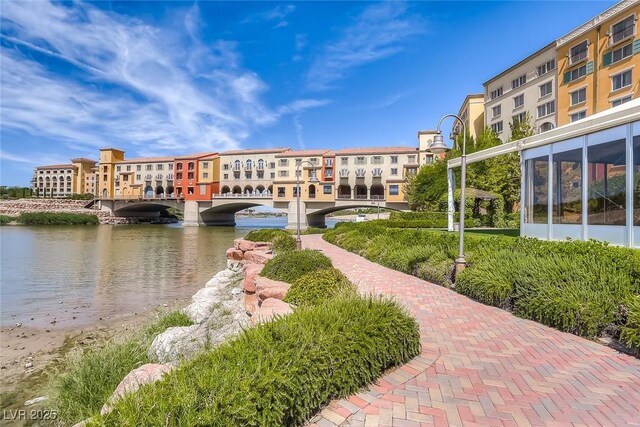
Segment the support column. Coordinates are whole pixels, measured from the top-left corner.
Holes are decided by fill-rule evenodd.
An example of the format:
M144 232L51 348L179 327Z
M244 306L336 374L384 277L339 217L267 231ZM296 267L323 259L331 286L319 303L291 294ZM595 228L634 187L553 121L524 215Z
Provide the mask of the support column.
M289 203L286 229L297 230L297 212L296 201L294 200ZM306 202L300 200L300 226L301 230L305 230L308 228L308 224L306 212Z
M448 231L454 231L454 199L455 181L455 177L454 172L452 168L447 168L448 178L448 205L447 203L448 211L447 209L448 215ZM464 204L464 200L462 203Z
M183 226L198 226L202 225L199 209L199 205L197 201L184 201L184 209Z

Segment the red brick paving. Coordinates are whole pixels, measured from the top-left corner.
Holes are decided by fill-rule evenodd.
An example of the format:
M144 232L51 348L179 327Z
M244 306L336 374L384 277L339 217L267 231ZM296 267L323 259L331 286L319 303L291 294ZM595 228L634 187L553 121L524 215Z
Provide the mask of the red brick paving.
M323 241L320 235L303 236L304 247L322 250L344 274L364 292L382 293L393 296L407 307L420 323L422 354L407 364L386 375L368 390L345 399L334 401L310 422L312 426L504 426L640 425L640 360L617 352L602 345L519 318L503 310L481 304L445 288L384 267Z

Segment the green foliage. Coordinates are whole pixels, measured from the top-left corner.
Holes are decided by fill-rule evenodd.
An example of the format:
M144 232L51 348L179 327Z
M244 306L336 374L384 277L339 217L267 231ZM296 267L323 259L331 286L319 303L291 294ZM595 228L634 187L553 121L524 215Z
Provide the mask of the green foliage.
M18 218L6 215L0 215L0 225L4 225L8 224L17 219Z
M31 197L33 193L32 189L28 187L6 186L0 186L0 199L15 199L27 197Z
M275 280L283 281L289 283L293 283L299 278L308 273L322 269L332 267L331 260L320 252L306 249L299 251L292 251L276 256L267 263L261 273L262 276Z
M635 294L629 297L624 301L623 306L626 312L626 323L621 329L620 340L634 351L636 355L640 356L640 295Z
M292 251L296 249L296 242L295 238L290 235L279 234L274 237L272 241L274 251L277 253L287 252L288 251Z
M510 141L514 141L530 136L534 135L534 129L531 123L531 115L527 112L524 120L521 121L516 119L509 123L511 134Z
M290 233L285 230L279 229L260 229L251 231L244 237L246 241L247 240L257 242L272 242L276 236L290 236Z
M345 397L372 383L389 368L405 363L420 352L418 324L397 304L387 299L351 297L335 299L316 307L300 308L290 315L245 331L239 336L208 353L204 353L168 374L162 381L143 387L140 392L129 394L117 403L110 415L95 420L94 424L110 426L206 425L225 426L288 426L301 425L331 399Z
M325 228L313 227L308 227L307 229L301 232L301 234L307 235L312 234L323 234L329 229Z
M99 221L97 216L89 214L72 213L37 212L39 213L23 213L17 218L18 222L27 225L98 225Z
M81 194L73 194L66 197L67 199L76 200L92 200L94 199L94 195L90 193L83 193Z
M601 335L603 331L621 329L624 334L620 337L633 346L637 339L637 309L629 308L629 315L620 320L620 306L637 304L632 296L640 294L640 251L613 246L593 241L578 241L560 242L468 232L465 239L465 252L469 266L454 279L456 291L487 304L509 309L519 316L537 321L564 331L591 338ZM432 282L449 285L457 252L458 234L437 231L385 228L375 222L340 227L325 234L326 240L388 267L421 277Z
M57 410L61 421L69 425L80 421L96 414L111 395L122 379L132 370L150 361L147 355L147 350L155 336L170 327L192 325L190 319L180 311L173 311L161 314L141 332L125 337L117 337L98 346L86 350L76 349L69 353L62 363L58 371L52 375L49 386L52 399L50 404L53 409Z
M298 306L314 306L320 304L325 301L347 293L356 293L356 287L338 270L334 268L328 268L305 274L296 280L286 294L285 301Z

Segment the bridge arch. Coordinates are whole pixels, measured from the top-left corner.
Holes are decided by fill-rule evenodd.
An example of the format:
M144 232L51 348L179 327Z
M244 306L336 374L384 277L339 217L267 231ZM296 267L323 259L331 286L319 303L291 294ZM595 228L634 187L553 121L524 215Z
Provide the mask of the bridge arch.
M237 185L233 187L233 189L232 193L235 194L242 194L242 188L238 185Z
M226 194L231 193L231 190L229 186L225 185L226 186L223 186L221 190L221 194Z
M244 187L243 194L249 194L249 195L253 194L254 189L253 188L251 185L247 185Z

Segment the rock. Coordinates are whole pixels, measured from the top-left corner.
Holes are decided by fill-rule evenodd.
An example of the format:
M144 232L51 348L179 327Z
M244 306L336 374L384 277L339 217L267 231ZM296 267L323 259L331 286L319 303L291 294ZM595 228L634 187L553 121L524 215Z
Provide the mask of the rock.
M171 371L174 367L163 364L157 364L149 363L141 366L135 369L125 376L125 378L120 382L111 396L101 410L101 415L105 415L112 411L111 405L113 405L126 394L137 391L140 387L142 385L153 383L160 380L167 373Z
M231 291L231 295L233 296L237 296L241 294L242 292L242 290L238 288L233 288Z
M42 396L38 397L25 401L24 406L30 406L40 402L48 400L48 396Z
M240 238L234 240L234 248L243 252L250 251L252 251L255 247L255 242L250 241Z
M25 363L25 368L28 369L33 367L33 363L30 361L29 361Z
M241 261L236 261L228 259L227 260L227 269L228 269L235 272L239 272L243 269L244 265L245 264Z
M190 353L198 351L204 345L195 336L195 331L199 328L199 324L185 327L172 327L155 337L148 351L148 355L150 359L158 361L162 363L177 363L182 359L187 358Z
M292 313L293 311L290 305L280 300L273 298L268 298L262 302L261 306L257 309L251 318L250 324L255 325L270 321L279 316L284 316Z
M220 291L218 287L206 287L199 290L192 298L193 303L184 308L183 311L194 323L199 323L201 322L210 315L213 307L220 302Z
M243 260L243 252L238 249L230 248L226 251L226 255L227 259L237 261Z
M275 298L281 300L283 300L291 285L287 283L279 281L272 280L264 277L258 276L256 279L256 292L260 300L263 301L269 298Z
M255 294L246 294L244 298L244 304L245 310L247 315L251 316L257 311L258 307L258 296Z
M273 254L271 254L261 251L248 251L244 253L244 257L245 261L248 261L254 263L261 264L265 264L273 258Z
M19 323L19 322L14 325L17 327L21 327L22 325L22 323Z
M239 274L239 273L229 269L225 269L220 271L214 275L213 279L216 279L220 281L228 282L232 280L235 276Z
M256 291L255 279L256 279L264 267L264 264L255 264L251 263L246 265L244 270L243 287L244 290L251 293Z
M255 249L254 250L267 252L270 253L271 253L272 249L272 244L269 242L255 242L255 246L254 244Z

